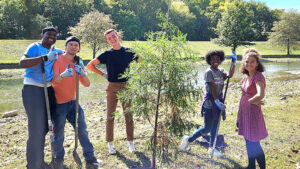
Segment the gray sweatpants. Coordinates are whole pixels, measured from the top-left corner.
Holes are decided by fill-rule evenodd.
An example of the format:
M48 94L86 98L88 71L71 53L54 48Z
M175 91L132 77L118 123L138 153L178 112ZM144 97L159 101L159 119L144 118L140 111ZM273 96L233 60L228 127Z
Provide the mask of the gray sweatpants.
M27 164L27 169L44 169L44 154L45 136L48 131L47 118L46 105L44 91L43 87L39 87L30 85L24 85L22 91L22 95L23 103L28 119L28 136L26 152ZM48 87L48 92L49 100L51 111L55 110L55 98L54 91L52 87Z

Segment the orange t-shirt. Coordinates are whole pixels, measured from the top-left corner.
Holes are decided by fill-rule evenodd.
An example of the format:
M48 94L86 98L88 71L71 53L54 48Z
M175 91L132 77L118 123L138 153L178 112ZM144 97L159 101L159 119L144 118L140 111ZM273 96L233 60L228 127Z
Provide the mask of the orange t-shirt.
M62 79L60 83L56 83L52 82L52 85L55 91L56 103L59 104L65 103L76 99L76 74L74 66L74 63L69 60L65 55L60 55L53 65L54 77L59 75L66 70L66 69L69 63L71 68L73 69L73 76L71 77L66 77ZM82 81L81 77L79 77L79 80Z

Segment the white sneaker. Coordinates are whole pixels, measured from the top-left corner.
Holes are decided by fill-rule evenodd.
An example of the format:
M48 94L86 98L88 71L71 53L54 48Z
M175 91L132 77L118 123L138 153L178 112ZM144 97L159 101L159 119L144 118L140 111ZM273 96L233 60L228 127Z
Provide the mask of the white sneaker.
M182 139L181 145L179 146L180 150L185 151L187 151L189 147L190 143L188 141L189 136L185 135L184 135Z
M202 136L201 136L196 139L196 140L200 142L207 142L207 140Z
M222 154L216 149L214 149L214 156L221 157L222 157ZM211 146L208 150L208 151L211 155L212 152L212 150Z
M108 142L107 144L110 156L111 155L116 154L116 150L114 148L113 142Z
M136 151L134 147L133 141L128 141L128 147L130 152L135 152Z

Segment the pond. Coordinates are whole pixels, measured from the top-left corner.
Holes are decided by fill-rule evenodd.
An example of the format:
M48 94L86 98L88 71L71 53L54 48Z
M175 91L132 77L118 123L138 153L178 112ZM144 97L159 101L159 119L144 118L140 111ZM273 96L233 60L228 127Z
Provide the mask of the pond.
M20 112L24 112L24 110L21 96L22 84L23 80L22 73L25 71L22 69L2 69L0 72L0 116L4 112L16 109ZM266 68L264 74L268 79L273 80L279 80L300 79L300 62L284 62L286 63L278 62L266 62L262 64L264 64ZM105 91L107 83L103 78L93 73L88 73L91 81L91 86L87 88L80 86L80 101L82 105L91 102L98 103L101 101L105 101ZM203 77L204 71L208 68L207 64L199 67L199 74L200 86L203 85ZM239 82L242 78L242 74L238 72L240 65L237 65L236 72L231 81ZM224 64L220 66L228 71L230 64Z

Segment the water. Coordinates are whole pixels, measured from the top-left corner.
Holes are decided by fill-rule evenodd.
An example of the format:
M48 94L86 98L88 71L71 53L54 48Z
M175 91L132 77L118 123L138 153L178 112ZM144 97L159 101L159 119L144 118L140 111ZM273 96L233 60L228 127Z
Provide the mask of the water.
M274 80L287 80L291 78L294 79L300 79L300 62L289 62L285 63L281 62L266 62L262 64L265 66L265 72L263 72L263 75L267 78ZM204 66L200 66L198 70L199 72L200 85L203 85L204 83L203 79L205 71L209 66L210 65L202 65ZM241 80L243 76L243 74L239 72L240 66L242 65L238 64L236 66L235 73L232 79L232 80L236 82ZM226 69L225 70L229 73L230 64L222 64L218 67Z
M17 109L21 112L25 112L24 111L21 95L23 77L19 75L25 71L21 69L11 70L5 69L0 71L0 116L4 112L12 110ZM262 64L266 67L266 71L262 74L264 74L266 78L273 80L281 80L296 79L300 79L300 62L279 63L275 62L266 62ZM80 101L82 105L91 102L99 103L105 101L105 90L107 86L106 80L102 77L98 75L93 73L89 73L89 77L91 81L91 86L87 88L80 86ZM198 67L199 73L199 79L200 83L199 86L203 86L204 82L203 77L205 70L210 66L206 65L203 65ZM237 65L236 72L231 80L236 82L240 81L243 75L238 71L240 66L241 65ZM221 67L228 71L230 66L229 64L223 64L219 67ZM4 76L8 74L10 76Z

